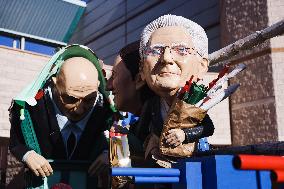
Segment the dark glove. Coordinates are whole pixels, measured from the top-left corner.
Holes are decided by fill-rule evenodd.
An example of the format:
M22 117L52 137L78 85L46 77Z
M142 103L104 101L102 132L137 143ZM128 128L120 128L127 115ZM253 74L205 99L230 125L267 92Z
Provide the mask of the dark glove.
M202 122L198 125L196 127L184 129L183 130L185 134L185 141L182 143L189 143L194 142L199 139L202 138L207 137L213 135L214 131L214 126L212 121L208 115L206 115Z

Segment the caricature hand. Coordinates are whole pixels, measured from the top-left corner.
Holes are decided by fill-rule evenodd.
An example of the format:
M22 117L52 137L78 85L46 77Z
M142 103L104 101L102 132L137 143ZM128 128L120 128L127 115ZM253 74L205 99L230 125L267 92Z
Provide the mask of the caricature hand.
M45 177L50 175L53 174L53 171L49 163L44 157L40 155L35 152L29 153L26 159L25 162L32 172L37 176Z
M175 147L181 144L185 139L185 134L183 130L179 129L172 129L168 131L165 135L166 143L171 146Z
M90 175L91 176L97 176L104 173L108 173L109 165L109 156L107 151L106 151L102 153L97 157L97 158L91 165L88 170L88 172Z

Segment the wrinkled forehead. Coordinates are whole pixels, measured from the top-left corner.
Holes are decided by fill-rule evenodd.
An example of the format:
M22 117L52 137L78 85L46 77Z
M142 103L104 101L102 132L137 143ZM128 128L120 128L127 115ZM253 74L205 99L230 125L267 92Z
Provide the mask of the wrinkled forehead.
M69 90L76 90L80 92L84 92L86 90L97 90L97 89L99 82L98 76L98 72L95 66L88 60L84 58L80 57L75 57L73 58L68 59L63 63L62 67L57 76L57 87L58 87L62 90L68 91Z
M189 47L193 47L193 44L191 36L188 33L184 27L180 26L166 26L168 27L163 27L156 30L152 33L150 38L148 42L148 46L159 45L168 45L166 46L181 45L179 44L185 45Z

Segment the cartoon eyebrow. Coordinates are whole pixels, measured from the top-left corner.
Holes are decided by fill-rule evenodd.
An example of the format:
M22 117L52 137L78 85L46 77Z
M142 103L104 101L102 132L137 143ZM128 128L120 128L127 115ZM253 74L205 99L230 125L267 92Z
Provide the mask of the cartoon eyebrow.
M181 46L186 46L187 48L188 44L184 42L179 42L181 43L172 43L171 47L172 45L172 47Z
M150 48L157 47L165 47L167 45L163 44L154 44L150 46Z

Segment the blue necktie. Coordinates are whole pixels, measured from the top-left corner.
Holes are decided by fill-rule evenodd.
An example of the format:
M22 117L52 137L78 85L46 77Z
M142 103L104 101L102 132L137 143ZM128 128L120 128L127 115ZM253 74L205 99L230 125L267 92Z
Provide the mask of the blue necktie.
M74 133L71 128L70 128L71 130L71 132L67 140L67 148L68 158L70 159L75 149L76 145L76 137ZM69 127L73 127L77 125L70 125Z

